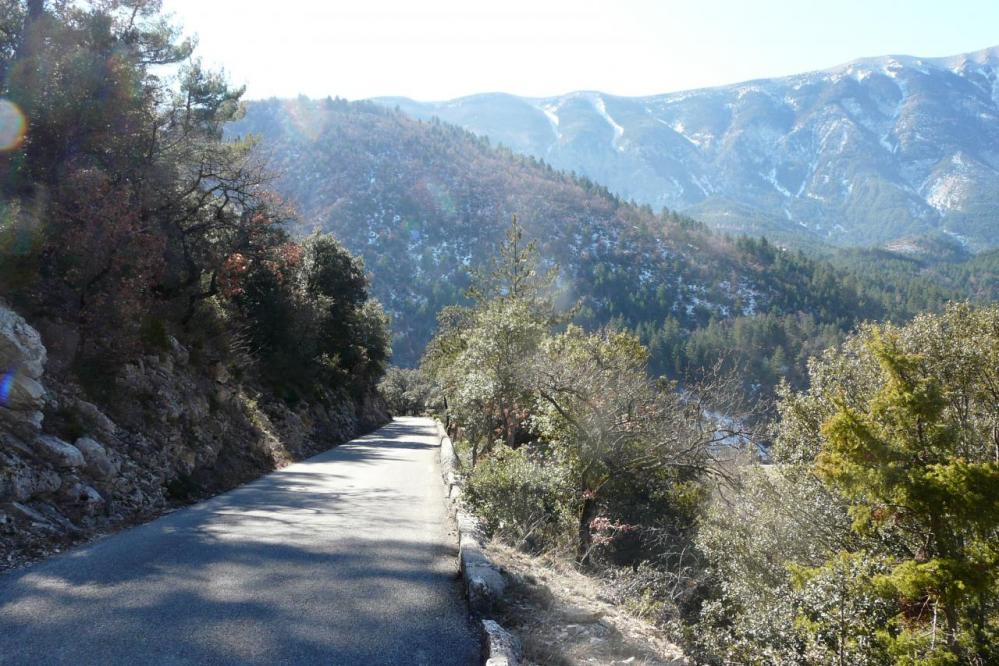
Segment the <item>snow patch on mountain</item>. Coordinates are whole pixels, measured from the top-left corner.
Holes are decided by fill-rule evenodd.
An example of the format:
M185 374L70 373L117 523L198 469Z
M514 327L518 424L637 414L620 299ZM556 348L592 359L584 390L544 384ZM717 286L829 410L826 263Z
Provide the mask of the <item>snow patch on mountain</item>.
M895 77L893 77L898 88L900 96L898 101L890 113L886 130L879 138L880 145L893 155L899 150L900 144L898 137L898 120L909 98L909 89L905 81Z
M969 175L971 171L971 164L966 161L962 153L958 152L951 157L950 164L945 170L943 174L929 180L924 184L926 192L926 202L931 206L941 212L958 211L963 209L968 198L969 190L972 181Z
M776 166L763 176L782 196L789 198L793 196L791 192L784 187L778 182L776 174ZM785 213L787 210L785 207ZM790 219L789 215L788 219Z
M966 248L970 246L969 239L965 236L961 235L947 229L942 229L943 233L953 238L959 242L962 246Z
M540 107L542 111L548 120L555 136L556 141L562 141L562 134L560 128L560 119L557 113L560 107L556 104L546 104Z
M670 179L671 182L674 186L677 196L683 196L685 189L681 183L677 179L675 176L671 176Z
M710 182L703 182L700 177L694 174L691 174L691 179L694 184L699 188L705 197L709 197L713 193L714 189Z
M980 71L989 79L990 79L992 84L991 95L994 105L999 106L999 71L995 66L990 66L987 70L983 67Z
M841 181L842 191L844 194L844 198L848 198L852 195L854 186L853 181L848 178L844 177Z
M676 120L668 121L654 116L655 121L669 128L675 132L697 148L704 148L714 138L711 134L702 132L694 133L689 132L684 122L680 120Z
M469 99L465 108L452 112L443 104L416 104L422 114L437 115L499 140L516 136L520 150L543 158L554 167L589 174L623 197L688 213L729 230L797 235L803 223L812 233L833 234L833 242L882 243L894 235L917 236L950 224L973 237L976 248L999 245L995 224L986 219L999 186L999 47L950 58L883 57L862 59L827 70L711 88L638 98L614 97L592 90L530 101L530 114L490 113L489 99ZM536 109L542 110L552 131L533 132L539 120ZM610 141L616 160L606 160L607 126L613 130ZM571 133L567 132L570 101L574 101ZM672 132L647 130L652 126L667 128ZM576 115L579 101L585 105L583 114ZM956 153L965 165L950 162Z
M625 129L613 119L607 111L604 99L597 94L593 99L593 105L598 114L612 127L614 134L611 145L619 151L623 151L624 147L618 144L624 133Z

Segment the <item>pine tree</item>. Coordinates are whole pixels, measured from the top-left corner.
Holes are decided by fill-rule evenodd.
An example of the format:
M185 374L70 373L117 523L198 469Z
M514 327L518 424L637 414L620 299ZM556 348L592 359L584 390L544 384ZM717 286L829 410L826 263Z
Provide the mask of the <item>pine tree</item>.
M898 601L900 609L892 631L883 634L897 663L952 664L988 658L997 628L986 619L985 602L999 594L999 545L993 538L999 528L999 462L970 460L962 454L959 426L948 416L944 385L926 367L920 355L902 352L892 333L874 336L868 345L888 380L863 411L842 404L821 430L827 443L816 461L816 473L849 499L854 531L864 535L877 535L895 542L896 555L884 555L889 561L889 572L873 580L882 593Z

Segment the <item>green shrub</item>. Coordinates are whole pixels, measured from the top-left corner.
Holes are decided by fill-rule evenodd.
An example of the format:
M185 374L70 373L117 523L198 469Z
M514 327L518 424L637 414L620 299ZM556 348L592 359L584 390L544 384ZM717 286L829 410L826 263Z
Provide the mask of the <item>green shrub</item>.
M0 201L0 296L11 298L19 290L29 289L37 281L42 239L41 226L30 216L25 214L17 201Z
M841 346L810 362L810 388L799 393L783 388L773 450L775 465L747 469L729 493L721 494L702 520L696 544L705 555L714 589L690 635L689 654L712 663L837 664L998 664L999 592L999 465L995 460L995 424L999 422L999 308L954 304L941 315L926 314L901 327L885 324L864 326Z
M530 550L539 551L559 546L565 535L571 535L573 516L577 509L566 471L552 460L533 455L527 446L514 450L498 443L492 454L477 465L468 480L465 490L465 497L474 511L485 521L487 530L492 534Z

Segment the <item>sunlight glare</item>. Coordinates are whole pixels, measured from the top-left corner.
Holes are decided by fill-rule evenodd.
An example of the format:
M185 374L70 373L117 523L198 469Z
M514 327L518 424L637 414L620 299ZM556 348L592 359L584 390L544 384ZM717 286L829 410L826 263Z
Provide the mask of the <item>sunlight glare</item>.
M26 137L27 123L26 118L17 105L7 99L0 99L0 152L7 152L18 149Z

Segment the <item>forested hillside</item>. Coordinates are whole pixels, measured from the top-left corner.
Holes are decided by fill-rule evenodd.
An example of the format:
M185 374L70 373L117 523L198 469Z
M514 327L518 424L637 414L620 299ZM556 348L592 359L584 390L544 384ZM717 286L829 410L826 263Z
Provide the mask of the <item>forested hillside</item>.
M844 270L760 240L731 240L690 219L624 202L599 185L557 171L534 158L518 156L454 126L435 121L423 122L373 104L301 99L255 102L231 131L258 136L271 168L280 174L274 184L310 226L333 233L363 258L376 294L393 318L395 363L415 364L434 329L437 311L462 300L470 274L492 255L513 215L518 216L528 239L537 239L544 264L561 266L560 304L578 307L576 320L587 327L612 322L638 331L652 351L652 371L679 376L688 369L710 366L723 354L746 369L746 385L770 389L782 375L801 380L807 354L819 351L860 320L908 317L918 311L937 308L961 286L942 290L913 270L891 283L849 267Z
M816 253L837 266L872 284L881 285L885 290L906 291L917 285L921 288L927 281L941 289L959 293L968 298L984 302L996 301L999 297L999 249L972 254L960 243L949 237L932 235L911 239L903 239L880 248L854 248ZM905 301L915 296L910 292L898 295ZM923 278L914 283L913 278Z

